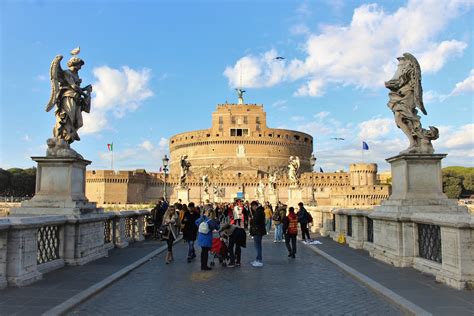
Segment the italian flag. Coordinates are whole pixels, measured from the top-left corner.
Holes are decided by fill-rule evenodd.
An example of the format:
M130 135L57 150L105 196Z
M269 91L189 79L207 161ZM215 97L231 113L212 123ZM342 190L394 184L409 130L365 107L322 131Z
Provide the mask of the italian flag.
M112 152L113 150L113 141L112 143L108 143L107 146L108 150Z

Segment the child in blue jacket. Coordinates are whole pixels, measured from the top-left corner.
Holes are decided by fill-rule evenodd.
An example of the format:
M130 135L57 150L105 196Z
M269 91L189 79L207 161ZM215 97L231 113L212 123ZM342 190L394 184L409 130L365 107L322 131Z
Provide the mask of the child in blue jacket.
M201 217L195 222L198 227L198 239L197 237L198 244L201 248L201 270L211 270L207 263L208 263L208 257L209 251L212 247L212 243L213 231L219 229L219 223L213 219L209 218L209 211L205 211Z

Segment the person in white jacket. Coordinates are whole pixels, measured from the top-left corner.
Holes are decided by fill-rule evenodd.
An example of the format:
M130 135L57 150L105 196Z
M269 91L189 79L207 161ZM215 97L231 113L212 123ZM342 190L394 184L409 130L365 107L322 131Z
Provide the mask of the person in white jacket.
M235 206L234 207L233 215L234 219L234 224L239 227L241 227L242 216L243 208L240 202L241 201L237 202Z

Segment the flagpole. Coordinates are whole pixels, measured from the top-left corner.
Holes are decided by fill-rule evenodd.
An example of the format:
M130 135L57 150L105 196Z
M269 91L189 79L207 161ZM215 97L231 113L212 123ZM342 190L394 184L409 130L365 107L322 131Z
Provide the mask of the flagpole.
M114 169L114 153L112 149L111 151L111 168L113 172Z

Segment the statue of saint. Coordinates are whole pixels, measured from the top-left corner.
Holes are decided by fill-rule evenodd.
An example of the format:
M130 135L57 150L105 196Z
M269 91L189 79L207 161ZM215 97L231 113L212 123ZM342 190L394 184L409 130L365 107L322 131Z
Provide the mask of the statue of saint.
M182 155L180 158L180 165L181 169L180 176L180 187L185 188L186 186L186 181L189 171L191 164L189 161L187 161L188 156L186 155Z
M260 179L257 189L257 194L258 198L262 198L264 197L265 185L261 179Z
M72 57L67 61L68 70L62 70L60 63L64 56L58 55L53 59L50 70L51 88L51 94L46 109L47 113L56 106L55 117L56 115L56 122L53 131L53 139L48 140L48 156L80 156L68 145L76 140L80 140L78 133L79 128L83 126L82 112L90 113L92 85L81 87L82 81L78 74L79 71L84 64L83 60L77 57L81 49L77 48L71 51Z
M209 188L210 182L209 177L208 175L204 175L203 177L202 175L202 182L205 194L209 194Z
M270 191L273 192L275 191L276 187L277 178L277 174L275 171L274 173L270 174L269 179L269 183Z
M385 82L385 86L390 90L388 106L394 113L395 121L397 125L409 139L409 147L399 154L420 154L418 153L432 154L434 151L431 141L436 139L440 136L437 127L429 126L429 130L422 128L417 108L427 116L427 113L424 107L422 95L423 94L421 82L421 70L417 59L409 53L404 53L402 57L397 58L399 62L398 67L392 79Z
M288 176L290 181L290 186L296 187L299 186L299 177L300 161L299 157L295 157L291 156L290 155L288 168L289 168L288 172Z

